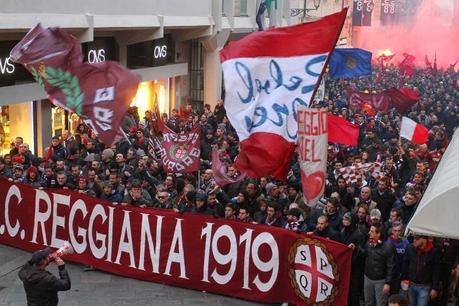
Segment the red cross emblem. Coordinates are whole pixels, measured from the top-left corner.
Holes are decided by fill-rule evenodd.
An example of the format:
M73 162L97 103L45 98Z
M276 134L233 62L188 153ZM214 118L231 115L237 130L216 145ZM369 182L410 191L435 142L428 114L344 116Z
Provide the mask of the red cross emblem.
M289 259L291 268L289 273L292 285L297 295L308 305L330 305L334 300L338 292L338 288L339 274L335 263L331 255L323 244L317 240L310 238L305 238L298 241L291 249L289 255Z

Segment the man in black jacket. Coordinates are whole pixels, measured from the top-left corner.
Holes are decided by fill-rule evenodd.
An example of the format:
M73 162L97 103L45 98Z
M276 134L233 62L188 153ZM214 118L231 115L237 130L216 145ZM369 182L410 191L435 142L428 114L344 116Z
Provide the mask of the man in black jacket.
M33 253L32 257L21 269L18 273L19 277L23 282L26 293L28 306L53 306L58 305L58 297L57 292L69 290L71 287L71 282L63 260L57 256L54 260L59 270L59 279L49 272L45 270L50 261L49 256L52 251L48 248Z
M439 283L440 261L438 249L435 248L430 240L428 240L427 236L415 236L413 243L408 246L405 253L402 276L402 282L409 284L409 295L411 303L410 305L420 306L424 306L428 304L429 298L434 299L438 296Z
M370 306L382 306L387 304L387 300L390 289L390 284L393 279L393 271L395 263L395 249L389 244L383 242L383 232L380 225L371 225L369 233L370 238L365 245L363 252L365 257L364 276L364 287L365 305Z
M308 234L313 234L321 237L330 239L336 241L340 242L340 234L332 228L329 225L327 216L323 215L317 219L316 229L312 232L308 232Z
M340 234L340 242L346 245L353 249L351 265L351 273L348 303L349 306L360 306L360 301L361 293L363 290L363 267L364 259L359 251L359 248L363 248L366 241L366 234L362 233L358 227L357 228L356 220L351 212L347 212L343 215L342 222L342 226Z

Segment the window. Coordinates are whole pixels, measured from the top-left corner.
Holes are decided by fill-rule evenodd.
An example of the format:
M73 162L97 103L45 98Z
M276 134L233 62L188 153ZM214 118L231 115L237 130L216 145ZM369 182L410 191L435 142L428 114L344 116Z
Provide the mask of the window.
M203 48L199 40L191 40L191 51L190 74L190 95L191 101L195 109L201 109L204 101L204 83L203 60Z

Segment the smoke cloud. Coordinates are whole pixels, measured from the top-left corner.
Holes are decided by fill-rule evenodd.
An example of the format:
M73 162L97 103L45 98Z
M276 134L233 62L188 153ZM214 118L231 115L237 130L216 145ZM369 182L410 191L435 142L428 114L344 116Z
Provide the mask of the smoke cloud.
M355 40L355 47L366 49L373 52L373 57L376 58L381 51L388 48L396 54L393 62L400 62L403 58L402 53L406 53L413 54L416 58L415 65L425 67L425 55L432 64L436 53L437 63L438 67L448 68L450 64L454 64L459 58L459 24L453 25L453 8L452 1L444 0L424 0L418 9L414 21L410 25L406 24L394 26L382 26L360 27ZM372 16L375 18L375 11L381 9L376 6ZM373 23L378 22L373 18ZM459 69L459 62L456 68Z

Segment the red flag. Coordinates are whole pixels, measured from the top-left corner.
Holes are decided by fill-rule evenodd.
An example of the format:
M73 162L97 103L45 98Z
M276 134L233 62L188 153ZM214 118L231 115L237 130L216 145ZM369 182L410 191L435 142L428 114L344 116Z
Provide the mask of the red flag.
M226 165L222 163L221 159L220 159L218 150L212 150L212 165L213 177L215 181L220 187L237 182L245 178L245 174L241 173L238 177L234 178L228 176L227 173L227 169Z
M167 126L163 126L163 138L161 142L162 149L161 152L161 158L163 162L163 168L166 173L170 172L175 173L179 172L182 173L186 173L198 171L200 167L200 128L198 125L189 132L178 134L169 129Z
M389 100L383 93L371 94L366 93L358 92L350 88L348 90L348 104L350 108L354 110L358 109L362 109L366 103L371 106L374 110L379 111L387 112L389 108Z
M395 89L397 88L392 88L383 92L390 98L391 105L396 108L398 112L403 113L405 112L418 102L419 98L419 94L415 91L407 88Z
M375 116L376 114L376 112L374 108L368 103L363 103L361 108L362 112L367 114L369 116Z
M297 129L296 110L299 105L308 106L318 85L329 55L333 51L345 20L347 8L340 12L317 20L313 22L278 28L249 34L240 40L231 42L220 52L226 88L225 107L228 117L240 139L240 153L235 163L236 168L252 177L273 176L282 180L286 178L290 162L297 140Z
M344 145L353 146L357 146L358 142L359 130L359 126L351 123L340 117L328 114L328 142L331 142Z
M432 64L429 60L426 54L425 59L425 63L427 68L432 69L433 69Z
M31 73L37 81L53 99L53 103L70 111L75 112L82 117L84 122L96 133L105 144L110 145L116 140L121 123L136 93L139 81L138 77L116 62L106 61L95 64L83 63L83 58L79 41L73 36L58 28L50 28L44 29L39 25L30 30L26 35L12 50L10 56L16 62L24 65Z
M404 59L399 65L399 68L402 75L411 77L412 76L415 74L415 67L414 62L416 58L412 55L407 53L403 53Z
M178 112L180 119L186 119L186 114L184 110L183 109L182 105L180 105L178 111Z

